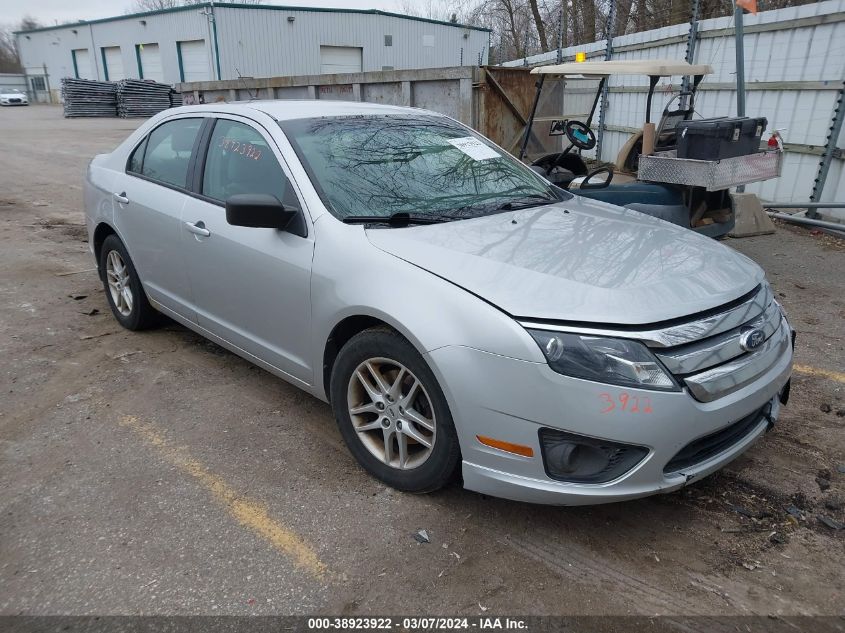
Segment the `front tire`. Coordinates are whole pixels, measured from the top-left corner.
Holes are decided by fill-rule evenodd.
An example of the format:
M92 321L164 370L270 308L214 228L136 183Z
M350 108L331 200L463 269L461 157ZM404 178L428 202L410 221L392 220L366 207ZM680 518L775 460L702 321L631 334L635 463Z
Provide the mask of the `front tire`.
M454 478L460 459L459 445L452 418L444 395L434 375L421 355L410 343L393 330L386 328L374 328L355 335L341 350L333 367L330 386L331 401L340 431L350 451L360 464L375 477L390 486L406 492L423 493L440 489Z
M158 314L150 304L147 298L134 265L122 241L114 234L105 238L100 255L100 271L108 302L114 316L123 327L135 331L150 328L158 323Z

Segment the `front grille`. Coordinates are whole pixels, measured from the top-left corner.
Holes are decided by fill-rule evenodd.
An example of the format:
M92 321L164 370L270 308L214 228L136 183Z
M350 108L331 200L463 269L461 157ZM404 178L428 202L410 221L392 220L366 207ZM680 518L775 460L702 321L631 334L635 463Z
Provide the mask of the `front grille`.
M765 418L771 405L767 404L762 408L734 423L714 433L697 439L687 445L676 454L666 465L663 470L664 474L675 473L702 463L715 456L731 448L749 435Z
M733 392L752 382L771 367L784 353L788 344L789 329L785 322L779 304L773 299L769 286L764 284L752 301L724 312L716 318L718 323L731 325L715 333L705 334L696 340L678 345L654 350L657 357L679 382L685 384L693 397L700 401L709 402ZM743 335L753 329L762 335L762 342L753 351L747 351L743 344Z

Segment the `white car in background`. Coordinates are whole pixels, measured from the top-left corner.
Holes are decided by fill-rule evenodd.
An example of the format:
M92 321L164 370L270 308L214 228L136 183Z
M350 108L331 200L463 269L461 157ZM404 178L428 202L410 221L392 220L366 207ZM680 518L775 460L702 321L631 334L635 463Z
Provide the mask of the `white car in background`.
M7 91L0 92L0 105L4 106L13 105L29 105L28 98L26 94L16 89L6 90Z

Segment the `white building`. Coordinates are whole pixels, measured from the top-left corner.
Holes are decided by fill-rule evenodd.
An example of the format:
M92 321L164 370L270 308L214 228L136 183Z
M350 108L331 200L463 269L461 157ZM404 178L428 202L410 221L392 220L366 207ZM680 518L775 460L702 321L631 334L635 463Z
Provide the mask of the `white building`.
M168 83L249 77L267 77L476 65L488 63L489 33L487 29L372 10L330 9L209 2L201 4L19 32L15 33L23 65L30 73L41 74L45 65L52 89L58 87L58 80L64 76L116 81L125 78L143 78Z

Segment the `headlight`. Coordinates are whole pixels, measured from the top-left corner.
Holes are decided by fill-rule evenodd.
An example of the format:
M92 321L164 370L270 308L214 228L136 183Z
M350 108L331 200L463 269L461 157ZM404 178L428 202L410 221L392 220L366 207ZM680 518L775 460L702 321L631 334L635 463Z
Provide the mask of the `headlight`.
M541 348L550 366L554 371L572 377L617 385L656 390L673 391L679 390L677 383L643 344L632 340L620 339L529 329L528 331Z

